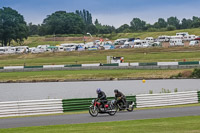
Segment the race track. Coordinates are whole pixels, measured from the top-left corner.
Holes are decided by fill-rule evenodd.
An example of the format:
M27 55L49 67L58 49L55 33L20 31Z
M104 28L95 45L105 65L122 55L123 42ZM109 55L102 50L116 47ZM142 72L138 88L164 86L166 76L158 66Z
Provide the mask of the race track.
M137 110L133 112L119 112L114 116L110 116L106 114L104 115L99 115L98 117L94 118L92 117L88 114L82 114L66 115L46 116L34 117L16 118L0 119L0 128L7 128L26 127L36 126L53 125L69 124L86 123L104 122L113 121L132 120L146 119L161 118L174 117L187 116L191 116L200 115L200 106L197 106L193 107L188 107L176 108L156 109L141 110Z

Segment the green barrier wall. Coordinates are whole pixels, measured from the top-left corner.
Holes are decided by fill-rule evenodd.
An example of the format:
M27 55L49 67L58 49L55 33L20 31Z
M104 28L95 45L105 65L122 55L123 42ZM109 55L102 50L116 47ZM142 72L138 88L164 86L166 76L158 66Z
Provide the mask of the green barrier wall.
M119 66L119 64L117 63L115 64L103 64L100 66Z
M198 100L200 104L200 91L198 91Z
M82 67L82 65L80 64L76 64L72 65L66 65L63 67Z
M24 66L24 68L43 68L43 66Z
M139 63L139 66L157 66L157 62L153 62L151 63Z
M0 69L5 69L2 67L0 67Z
M62 100L63 106L63 112L76 111L81 111L88 110L90 105L91 105L91 101L96 98L85 98L83 99L66 99ZM126 99L127 97L127 101L134 101L136 104L136 96L127 96ZM115 98L113 97L110 97L106 99L111 100ZM136 108L136 105L135 106Z
M191 62L178 62L179 65L199 65L199 61L193 61Z

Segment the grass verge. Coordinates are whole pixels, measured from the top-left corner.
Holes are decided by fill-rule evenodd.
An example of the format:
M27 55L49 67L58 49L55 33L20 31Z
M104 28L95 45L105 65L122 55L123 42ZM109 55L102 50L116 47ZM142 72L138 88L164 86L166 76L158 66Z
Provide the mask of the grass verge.
M192 71L192 69L171 70L128 70L124 69L126 70L75 70L49 71L28 72L4 72L0 73L0 81L3 82L32 82L59 81L69 81L88 80L104 80L123 79L144 79L142 78L149 79L153 79L151 78L158 79L169 78L173 75L176 75L185 71Z
M178 48L172 47L174 48L155 48L133 49L118 49L105 51L96 51L66 52L45 53L37 54L28 54L4 55L0 55L0 67L7 66L23 66L24 64L27 66L37 66L44 65L61 64L59 65L68 64L74 64L79 63L77 64L100 63L104 63L108 62L106 60L107 56L122 56L125 58L125 62L171 62L182 61L186 58L186 61L199 61L200 59L200 48L198 47L176 47Z
M53 126L49 126L29 127L18 128L8 129L0 129L0 133L8 133L6 132L13 133L42 133L46 132L50 133L54 133L56 132L58 133L62 132L79 133L108 133L119 133L123 132L130 133L134 132L145 133L158 133L156 132L163 133L192 133L199 133L200 131L200 125L199 127L200 120L200 116L188 116L186 117L165 118L157 119L137 120L126 121L108 122L97 123L79 124L58 125Z

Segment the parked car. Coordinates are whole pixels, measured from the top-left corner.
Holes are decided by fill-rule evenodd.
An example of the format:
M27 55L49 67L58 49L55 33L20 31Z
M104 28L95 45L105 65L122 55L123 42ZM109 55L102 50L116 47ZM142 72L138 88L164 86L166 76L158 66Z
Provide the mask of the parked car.
M192 46L199 45L199 41L197 40L193 40L195 41L190 41L189 46Z

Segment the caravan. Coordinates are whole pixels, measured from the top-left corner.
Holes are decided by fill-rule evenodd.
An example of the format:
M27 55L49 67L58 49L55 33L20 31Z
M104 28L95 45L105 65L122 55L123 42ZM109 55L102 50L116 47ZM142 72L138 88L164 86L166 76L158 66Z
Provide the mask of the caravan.
M14 47L0 47L0 54L15 54L16 52L16 48Z
M183 40L181 39L170 39L170 46L184 46Z
M28 53L29 51L29 47L27 46L17 46L16 49L16 53L20 53L18 54L24 53Z

